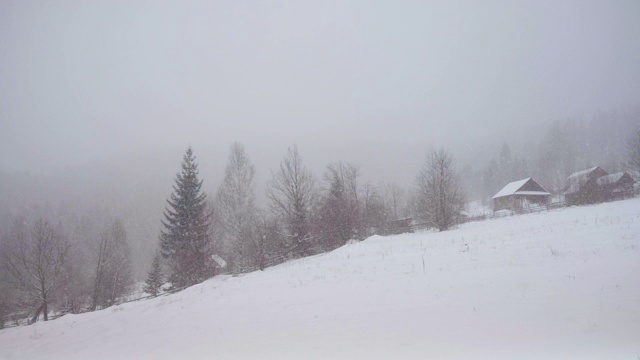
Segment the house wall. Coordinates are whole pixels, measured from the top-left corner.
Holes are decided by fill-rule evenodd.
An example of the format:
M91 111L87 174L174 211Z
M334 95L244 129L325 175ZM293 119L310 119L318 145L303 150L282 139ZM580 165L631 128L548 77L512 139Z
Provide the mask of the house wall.
M633 179L629 176L624 175L617 183L603 186L601 190L602 197L603 201L609 201L618 199L622 199L634 196L634 183Z
M547 195L512 195L510 196L506 196L494 199L494 211L497 211L506 209L516 211L523 209L523 203L525 199L529 204L545 205L549 203L550 197Z
M547 205L550 201L550 196L548 195L521 195L522 197L521 201L522 200L526 200L529 204L542 205Z
M506 197L502 197L495 199L493 199L493 210L496 211L507 209L512 209L512 202L513 200L511 196L504 196Z
M603 200L603 195L601 189L597 184L595 179L592 179L580 187L580 191L570 194L565 194L565 199L568 205L575 205L592 204L604 201Z

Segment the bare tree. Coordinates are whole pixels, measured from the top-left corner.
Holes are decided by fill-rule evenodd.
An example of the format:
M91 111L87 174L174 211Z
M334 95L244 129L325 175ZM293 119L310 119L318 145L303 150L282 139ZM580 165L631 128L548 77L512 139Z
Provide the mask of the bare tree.
M65 310L76 314L84 311L92 306L93 291L95 276L95 254L100 239L98 227L96 225L96 217L84 214L73 220L68 226L68 232L66 232L69 245L69 251L66 256L66 259L60 280L60 285L57 292L54 294L56 303L63 307Z
M340 161L338 162L330 163L327 167L327 172L325 175L325 179L329 184L339 182L344 189L345 194L349 201L355 204L358 204L358 190L359 192L358 182L361 173L360 166L349 162Z
M107 307L113 305L122 296L126 294L132 282L131 267L130 250L125 229L121 222L116 220L100 235L100 239L94 284L92 302L92 309L94 310L98 307Z
M289 148L277 171L272 173L272 178L267 187L267 194L272 211L281 218L286 227L287 237L294 253L298 255L307 255L311 247L310 224L310 216L316 195L315 179L311 172L303 165L301 157L295 144L293 148Z
M459 179L454 169L454 160L450 153L444 149L440 149L429 153L425 164L417 180L417 208L419 216L430 225L441 231L449 229L459 221L460 212L464 209L464 197L461 190Z
M384 188L384 199L385 205L389 210L390 214L388 215L393 219L398 219L401 217L406 216L406 204L405 191L401 187L394 183L388 183Z
M5 316L9 314L11 310L11 295L10 290L6 283L0 278L0 329L3 329L5 324Z
M257 210L255 205L254 178L255 171L254 166L247 157L243 146L236 141L231 147L223 181L218 191L215 203L216 207L215 213L217 217L216 223L220 225L222 248L233 270L237 271L240 265L244 263L249 266L255 266L254 256L258 246L259 236L256 231L257 223Z
M0 329L4 328L5 321L5 316L11 312L12 308L11 304L13 301L13 292L10 286L8 275L7 271L0 271ZM5 237L0 234L0 254L4 254L7 248L5 242ZM0 256L0 269L5 269L5 256Z
M35 310L32 321L36 321L42 312L45 321L47 321L50 308L50 297L59 285L59 280L69 247L66 239L43 220L38 220L31 229L17 228L14 234L14 241L11 247L4 253L4 262L6 270L14 287L19 290L22 300L20 304Z
M269 215L267 212L261 211L259 216L258 235L256 238L255 250L253 253L254 262L260 270L264 270L266 267L269 261L273 260L282 255L281 249L283 240L282 231L279 223L277 219Z
M627 150L626 159L629 167L630 167L635 171L640 171L640 127L630 136L627 142Z
M362 220L365 231L364 236L368 236L378 234L383 230L388 219L391 213L391 208L386 206L384 199L377 188L369 183L366 183L362 188L361 195L362 202Z

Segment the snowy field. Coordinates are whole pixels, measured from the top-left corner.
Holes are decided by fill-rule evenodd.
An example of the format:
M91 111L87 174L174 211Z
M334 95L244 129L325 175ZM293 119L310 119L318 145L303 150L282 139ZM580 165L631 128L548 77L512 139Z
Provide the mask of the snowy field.
M0 359L174 359L197 358L239 359L379 359L640 359L640 198L601 205L564 209L466 224L453 231L370 238L329 253L286 263L267 270L238 277L218 277L174 295L122 305L83 315L68 315L54 321L0 331Z

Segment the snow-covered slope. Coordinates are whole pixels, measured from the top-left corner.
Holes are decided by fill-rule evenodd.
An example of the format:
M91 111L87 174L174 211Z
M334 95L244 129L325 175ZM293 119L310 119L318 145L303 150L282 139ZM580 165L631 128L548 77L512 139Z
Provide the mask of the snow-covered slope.
M0 359L63 359L252 358L256 359L357 358L570 359L636 359L640 351L640 199L592 206L572 208L466 224L453 231L370 238L364 242L344 246L334 252L300 260L239 277L218 277L171 296L122 305L93 313L66 316L55 321L0 331Z

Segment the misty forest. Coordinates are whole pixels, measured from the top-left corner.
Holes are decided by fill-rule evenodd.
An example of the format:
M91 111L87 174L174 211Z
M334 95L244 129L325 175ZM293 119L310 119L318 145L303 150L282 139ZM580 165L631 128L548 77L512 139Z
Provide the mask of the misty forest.
M53 4L8 1L0 5L0 358L211 358L389 358L517 358L527 354L536 358L637 356L640 326L640 199L640 6L634 2L489 3L371 4L262 2L130 3L110 6L103 2ZM163 346L162 323L175 325L176 349ZM71 333L85 333L74 346ZM117 345L103 348L99 338Z
M150 179L145 182L138 178L139 169L129 176L114 169L82 168L47 176L37 176L21 173L3 175L2 251L4 267L2 274L2 315L18 310L35 322L41 313L45 321L49 309L77 313L109 306L128 299L137 289L135 284L146 281L149 276L166 273L170 286L180 288L200 282L216 274L254 271L291 259L330 251L353 239L362 240L374 234L385 234L387 222L410 217L427 228L446 230L461 221L461 215L479 215L469 213L468 202L478 202L487 205L494 194L507 182L531 176L556 194L561 194L566 178L575 171L598 165L613 171L639 169L640 137L640 111L601 113L589 121L567 120L550 122L537 140L521 147L505 141L494 145L493 155L480 164L457 164L451 149L426 150L414 179L405 186L379 179L364 178L360 164L339 159L329 163L319 175L308 168L298 147L293 143L286 151L281 162L270 170L271 179L263 185L255 182L255 167L243 145L238 142L231 143L221 183L211 187L200 174L194 150L188 146L181 161L176 161L174 178L160 186ZM452 182L446 189L434 189L428 178L438 168ZM197 243L194 253L175 255L177 246L185 241ZM447 195L447 206L438 207L431 193ZM28 279L32 273L42 274L35 283ZM31 268L42 261L46 261L46 268ZM157 294L162 285L158 283L150 294ZM95 176L95 181L86 181L86 176ZM187 209L195 214L181 214Z

